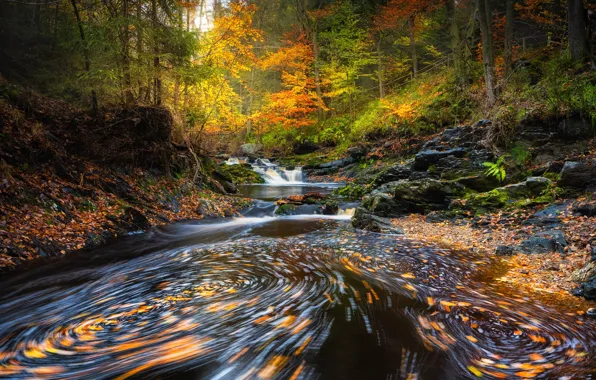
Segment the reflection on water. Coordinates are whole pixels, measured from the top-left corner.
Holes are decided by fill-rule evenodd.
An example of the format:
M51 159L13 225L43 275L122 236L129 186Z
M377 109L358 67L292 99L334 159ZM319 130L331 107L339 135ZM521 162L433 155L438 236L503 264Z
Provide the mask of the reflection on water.
M318 184L297 185L282 185L278 186L262 185L257 185L253 184L249 185L239 185L238 187L239 195L250 198L268 201L273 201L293 195L302 195L311 192L316 192L325 194L329 194L342 185L333 183Z
M73 263L19 276L0 285L0 378L152 378L157 376L224 379L251 378L405 379L410 378L445 379L481 376L485 378L540 377L589 378L594 366L595 323L577 315L561 314L516 295L500 294L475 279L478 272L491 264L488 259L465 252L458 252L401 237L351 231L341 217L298 217L284 218L246 218L207 223L176 224L145 235L132 237L108 250L110 255L101 265L89 266ZM129 252L143 249L153 252L136 257ZM128 260L113 260L122 255Z

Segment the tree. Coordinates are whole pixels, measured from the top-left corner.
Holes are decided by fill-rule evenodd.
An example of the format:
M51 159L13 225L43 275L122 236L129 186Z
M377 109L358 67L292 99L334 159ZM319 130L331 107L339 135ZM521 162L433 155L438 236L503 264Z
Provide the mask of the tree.
M469 80L466 65L467 64L464 49L463 42L461 37L457 14L457 0L446 0L446 9L449 22L449 26L451 45L453 56L456 79L457 83L461 86L466 85Z
M311 116L322 107L315 86L314 79L308 75L314 60L314 53L308 37L304 33L294 32L287 34L282 47L275 52L271 53L262 61L261 66L264 70L275 70L281 73L283 90L270 95L267 103L255 117L264 128L268 129L278 125L286 129L304 127L314 124L315 120Z
M587 13L584 7L583 0L567 0L568 39L569 49L572 59L579 61L586 58L588 50L587 36L586 21Z
M71 0L72 7L76 18L80 36L81 42L83 46L83 50L85 65L85 70L88 74L90 71L90 59L89 48L88 43L85 37L83 26L78 8L75 0ZM91 89L92 103L92 110L95 114L98 108L98 104L97 95L95 89Z
M436 0L389 0L387 5L381 7L375 21L375 28L377 31L402 29L407 27L409 43L409 51L411 62L412 72L415 77L419 69L419 58L417 40L418 22L424 13L436 7L440 2Z
M507 0L506 5L506 18L505 35L504 56L504 60L505 76L508 78L511 74L512 70L513 50L514 23L514 0Z
M295 0L298 19L302 26L305 33L309 38L311 43L314 59L313 65L314 73L314 82L317 95L319 98L319 105L317 108L319 122L324 120L324 104L321 86L320 71L320 50L318 38L317 22L317 18L325 14L320 12L310 12L307 4L307 0Z
M496 102L495 81L495 60L493 46L492 19L492 13L489 0L476 0L476 5L477 15L479 22L482 40L482 52L485 84L487 93L488 103L492 106Z

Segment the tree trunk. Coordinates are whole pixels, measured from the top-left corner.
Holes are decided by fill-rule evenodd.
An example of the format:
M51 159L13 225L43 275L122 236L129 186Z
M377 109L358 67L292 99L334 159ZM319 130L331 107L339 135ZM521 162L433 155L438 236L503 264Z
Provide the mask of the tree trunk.
M90 70L90 60L88 44L86 40L82 23L77 5L75 0L71 0L71 1L77 22L81 40L83 48L84 59L85 63L85 69L89 74ZM98 103L96 91L92 88L91 92L92 102L92 109L93 113L96 113L98 109Z
M377 71L379 87L379 94L381 100L385 97L385 91L383 77L382 55L381 46L381 35L379 34L377 38L377 45L376 43L377 51L378 67Z
M454 67L457 83L462 86L466 85L469 79L467 74L462 42L460 32L459 26L457 22L456 5L456 0L447 0L446 4L450 27L451 46L454 60Z
M496 101L496 95L494 86L495 82L494 59L492 31L492 14L490 11L488 0L476 0L482 40L483 61L485 81L487 92L488 101L490 106L494 105Z
M506 7L506 22L505 31L504 54L504 61L505 77L508 79L512 72L513 50L514 21L514 0L507 0Z
M418 61L416 45L415 36L415 16L411 16L408 20L409 31L410 45L410 49L412 64L413 74L415 78L417 75L419 66Z
M586 17L586 11L584 7L583 0L567 0L568 24L568 37L569 49L572 59L578 61L585 59L587 55L587 40Z
M153 51L154 55L153 62L154 71L153 90L153 99L155 105L161 105L162 102L161 97L161 92L162 88L160 74L160 66L159 49L157 33L158 26L157 13L157 0L152 0L152 6L151 10L153 31Z
M129 46L130 42L129 23L128 16L129 18L129 0L123 0L123 13L124 25L122 47L122 54L124 77L124 92L125 104L128 105L133 104L134 98L132 91L131 75L130 70L130 63Z
M246 135L249 136L252 132L252 118L251 120L253 110L254 96L255 68L254 70L254 66L251 70L249 89L250 93L249 92L248 103L246 113L248 117L247 125L246 130Z

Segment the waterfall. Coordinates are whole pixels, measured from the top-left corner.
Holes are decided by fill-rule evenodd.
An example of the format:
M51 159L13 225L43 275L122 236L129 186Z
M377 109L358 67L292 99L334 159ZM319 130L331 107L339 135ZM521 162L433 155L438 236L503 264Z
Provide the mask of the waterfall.
M273 163L268 159L264 158L259 158L254 161L246 158L230 157L225 163L228 165L236 165L250 162L254 171L261 175L267 184L279 186L288 185L296 185L305 184L301 167L296 167L291 170L279 166Z
M292 170L289 170L275 166L261 166L253 165L253 170L262 176L266 183L270 185L282 185L303 184L303 176L301 168L297 168Z
M355 208L348 208L346 209L340 209L337 214L339 216L346 216L350 217L354 216L355 210Z

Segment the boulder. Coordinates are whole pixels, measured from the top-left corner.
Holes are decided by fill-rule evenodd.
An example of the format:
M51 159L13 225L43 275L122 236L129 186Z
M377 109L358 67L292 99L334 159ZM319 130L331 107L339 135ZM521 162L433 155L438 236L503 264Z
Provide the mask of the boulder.
M377 192L379 193L372 194L366 201L366 207L369 211L375 215L383 217L396 217L401 215L405 212L404 208L399 206L394 200L393 196L386 193Z
M525 240L519 245L518 249L521 253L528 254L539 254L555 252L564 253L564 248L567 244L564 233L559 230L550 230L548 231L540 232Z
M383 184L400 180L406 179L411 175L412 171L407 165L398 164L389 168L385 171L381 173L375 178L374 183L375 186L379 186Z
M325 163L319 165L319 168L325 169L328 168L341 168L355 162L355 159L351 157L347 157L347 158L337 160Z
M416 154L414 164L414 170L421 171L428 170L429 167L438 163L440 159L447 157L452 155L456 157L462 157L466 155L466 150L462 148L453 148L455 149L444 150L446 151L430 150L424 150Z
M426 178L413 181L407 180L403 180L387 183L374 191L364 199L362 206L370 212L376 213L379 212L386 216L395 216L413 212L419 212L421 213L434 210L446 209L453 198L463 193L463 187L454 182Z
M486 209L499 208L514 202L525 199L531 199L540 197L545 190L547 190L552 183L549 179L542 177L528 177L525 181L497 188L487 192L473 195L468 199L467 206L471 208L481 208ZM540 203L540 198L536 202Z
M514 254L514 248L510 246L504 245L498 245L495 250L495 254L501 256L509 256Z
M560 174L560 179L557 183L563 187L568 187L580 189L591 188L596 188L596 160L591 161L581 161L583 162L569 161L565 162Z
M556 204L550 205L539 211L538 211L525 221L522 223L526 225L551 226L561 224L561 216L566 210L569 204L565 203L563 204Z
M240 146L241 154L249 156L253 156L262 150L263 146L264 145L252 143L247 143Z
M432 173L427 171L413 171L408 178L408 180L413 181L421 180L426 179L433 179L437 180L441 177L436 173Z
M574 207L573 211L583 216L591 217L595 217L596 215L596 201L587 201L579 204Z
M368 153L368 148L367 148L363 145L360 144L349 148L347 151L348 155L354 159L354 160L358 160L363 157Z
M389 234L404 234L403 230L400 229L392 225L391 220L374 215L363 208L360 207L355 210L354 216L352 220L352 224L355 228L369 231L373 232Z
M593 276L585 282L577 289L572 293L576 295L584 297L588 300L592 300L592 301L596 300L596 276Z
M299 155L311 153L316 151L320 149L320 147L312 142L310 141L304 141L304 142L297 144L293 147L293 153Z

